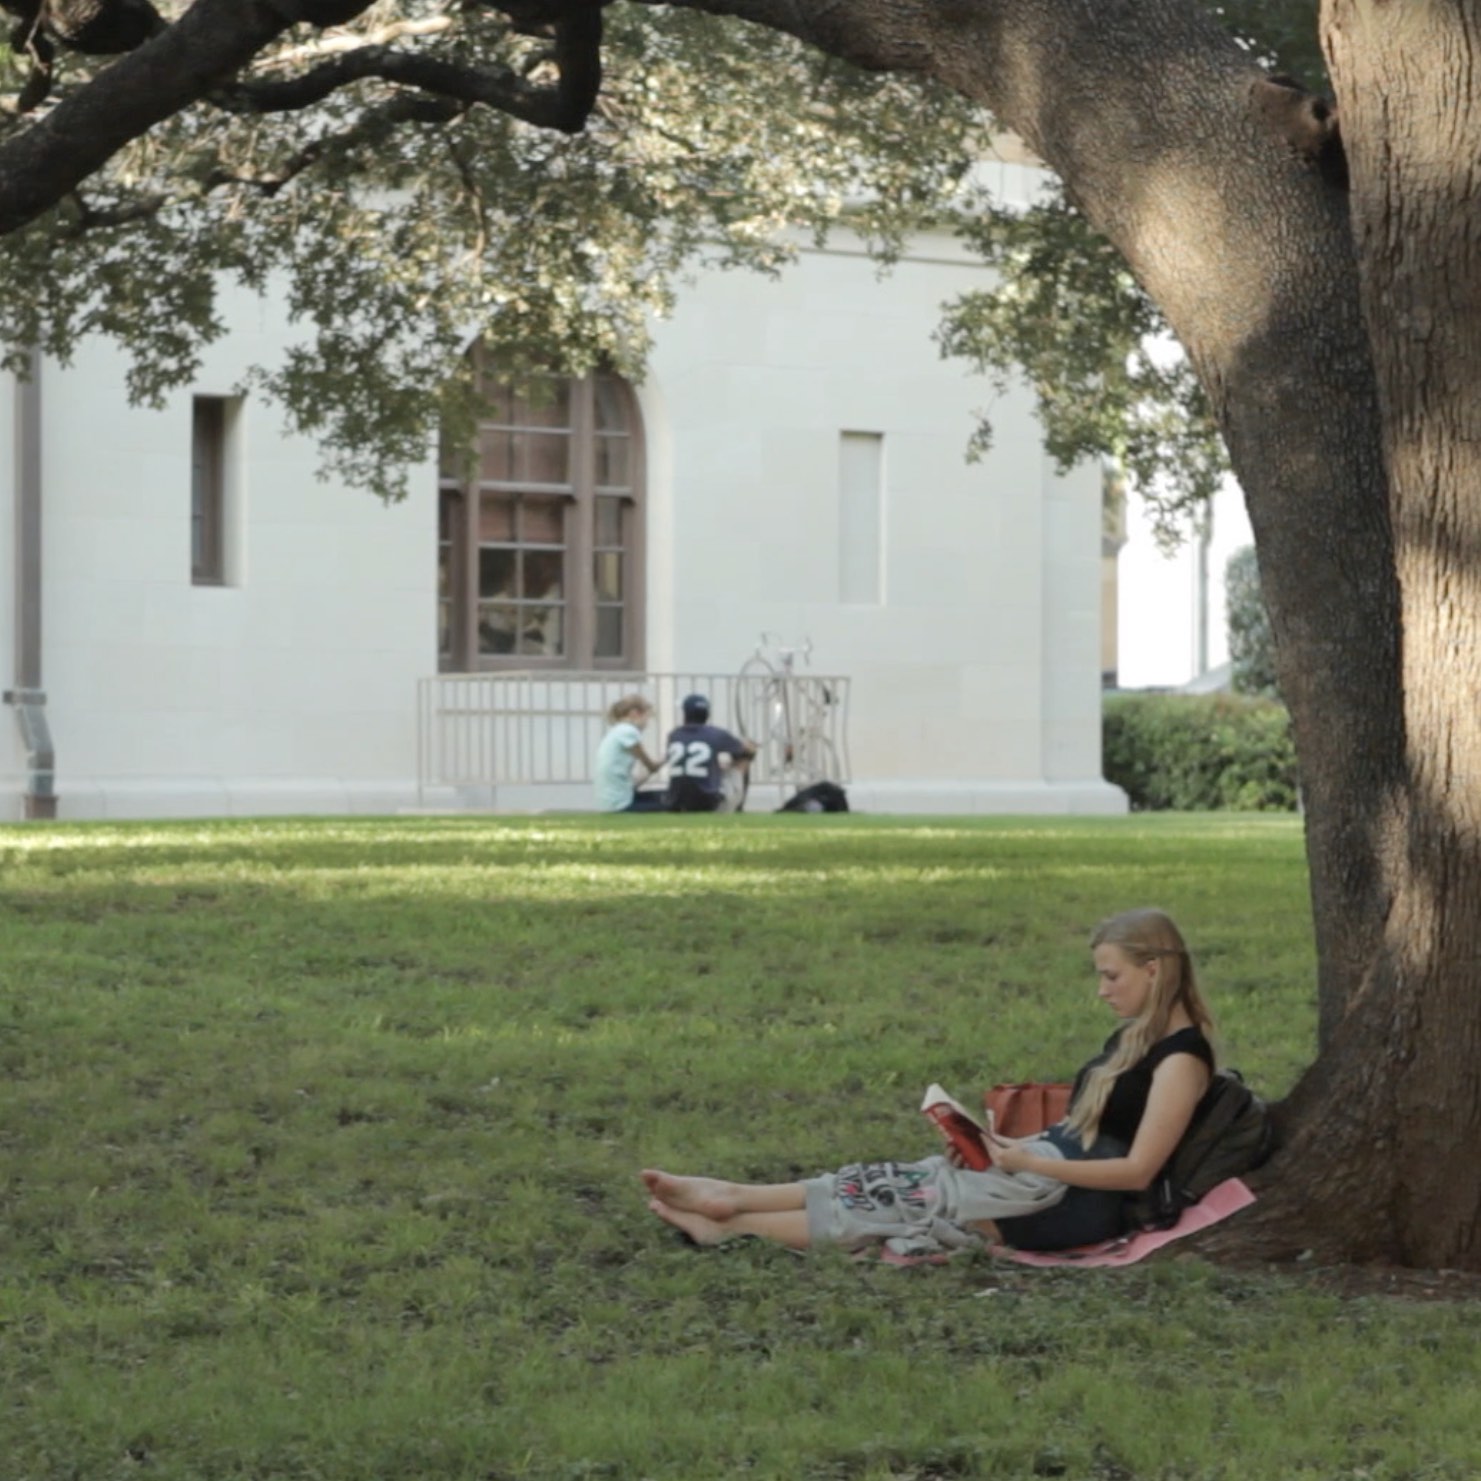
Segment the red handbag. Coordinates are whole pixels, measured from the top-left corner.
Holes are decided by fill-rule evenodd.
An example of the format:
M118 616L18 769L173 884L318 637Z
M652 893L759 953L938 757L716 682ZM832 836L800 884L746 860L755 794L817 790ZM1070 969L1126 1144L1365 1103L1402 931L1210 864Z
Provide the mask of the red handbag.
M1063 1119L1067 1114L1072 1086L1067 1082L1024 1082L994 1085L984 1096L984 1106L993 1114L995 1132L1006 1137L1024 1137L1034 1135Z

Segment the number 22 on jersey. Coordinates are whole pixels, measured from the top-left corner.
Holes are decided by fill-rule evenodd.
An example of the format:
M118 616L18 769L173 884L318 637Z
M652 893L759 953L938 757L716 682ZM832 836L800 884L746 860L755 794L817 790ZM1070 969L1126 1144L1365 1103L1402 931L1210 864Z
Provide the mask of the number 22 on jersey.
M700 740L692 740L688 742L674 741L668 746L667 761L672 775L695 778L705 778L709 776L714 754L712 746L708 742Z

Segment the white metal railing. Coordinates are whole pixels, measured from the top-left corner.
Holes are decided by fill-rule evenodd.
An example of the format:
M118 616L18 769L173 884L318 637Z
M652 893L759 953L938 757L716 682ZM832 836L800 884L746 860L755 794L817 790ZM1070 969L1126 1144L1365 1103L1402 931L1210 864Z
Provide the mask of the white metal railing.
M618 697L639 692L653 703L657 719L652 749L656 753L667 730L680 723L679 704L688 693L704 693L712 702L711 722L759 744L751 770L751 783L776 786L786 793L816 780L848 781L847 719L849 680L842 676L729 674L522 671L439 675L418 681L418 794L423 804L431 788L486 789L495 794L499 787L590 783L596 750L607 727L606 711Z

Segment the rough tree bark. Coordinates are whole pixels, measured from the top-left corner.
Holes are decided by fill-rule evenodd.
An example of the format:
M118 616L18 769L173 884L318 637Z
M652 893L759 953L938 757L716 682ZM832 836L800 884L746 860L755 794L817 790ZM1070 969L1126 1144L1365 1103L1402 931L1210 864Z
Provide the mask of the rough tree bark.
M1481 407L1468 392L1481 362L1481 232L1476 175L1481 116L1477 0L1323 0L1324 30L1351 168L1350 192L1290 148L1275 125L1262 75L1196 0L634 0L735 16L781 31L861 66L933 77L979 103L1028 142L1125 258L1174 328L1206 387L1249 505L1302 766L1321 1007L1321 1053L1286 1104L1289 1137L1256 1207L1219 1241L1241 1251L1481 1267L1481 1166L1451 1158L1481 1122L1481 1012L1474 1001L1481 948L1481 716L1476 708ZM196 0L181 19L0 148L0 233L23 225L156 119L202 95L288 24L361 9L351 0ZM517 14L557 1L509 0Z
M1375 973L1353 1010L1352 1034L1370 1054L1367 1093L1390 1107L1389 1158L1406 1170L1396 1197L1401 1256L1417 1264L1475 1266L1481 1239L1481 1188L1458 1150L1471 1145L1481 1119L1481 749L1481 564L1481 183L1476 155L1481 129L1481 6L1471 0L1416 5L1324 0L1323 29L1354 177L1352 227L1360 270L1363 317L1376 374L1402 615L1402 706L1407 739L1406 783L1396 824L1405 848L1390 857L1392 907Z

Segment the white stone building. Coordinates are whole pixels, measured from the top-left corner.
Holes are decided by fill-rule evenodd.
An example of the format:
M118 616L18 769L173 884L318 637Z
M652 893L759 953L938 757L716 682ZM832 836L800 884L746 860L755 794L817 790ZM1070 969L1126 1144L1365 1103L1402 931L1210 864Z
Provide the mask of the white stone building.
M0 386L17 416L0 418L0 658L11 709L0 717L0 819L48 811L45 769L54 762L55 815L64 818L388 811L423 805L574 806L590 796L584 781L489 792L419 776L418 689L441 670L601 671L618 687L640 687L646 674L731 675L768 631L811 644L812 670L849 677L849 797L860 809L906 811L1119 811L1125 799L1100 779L1100 473L1090 465L1061 478L1044 455L1026 391L994 404L995 450L969 465L963 449L988 391L931 341L943 301L981 281L983 271L945 237L919 240L889 277L848 242L808 251L779 281L742 273L703 274L660 328L644 383L590 382L484 436L475 479L441 478L435 454L411 474L412 495L398 507L316 478L317 449L283 434L277 410L234 395L244 367L272 360L288 332L271 305L244 298L229 336L209 349L197 384L158 412L126 405L123 357L108 344L87 344L71 367L45 363L32 386ZM1026 194L1034 179L1023 165L998 165L1004 190ZM593 700L577 748L601 727Z

